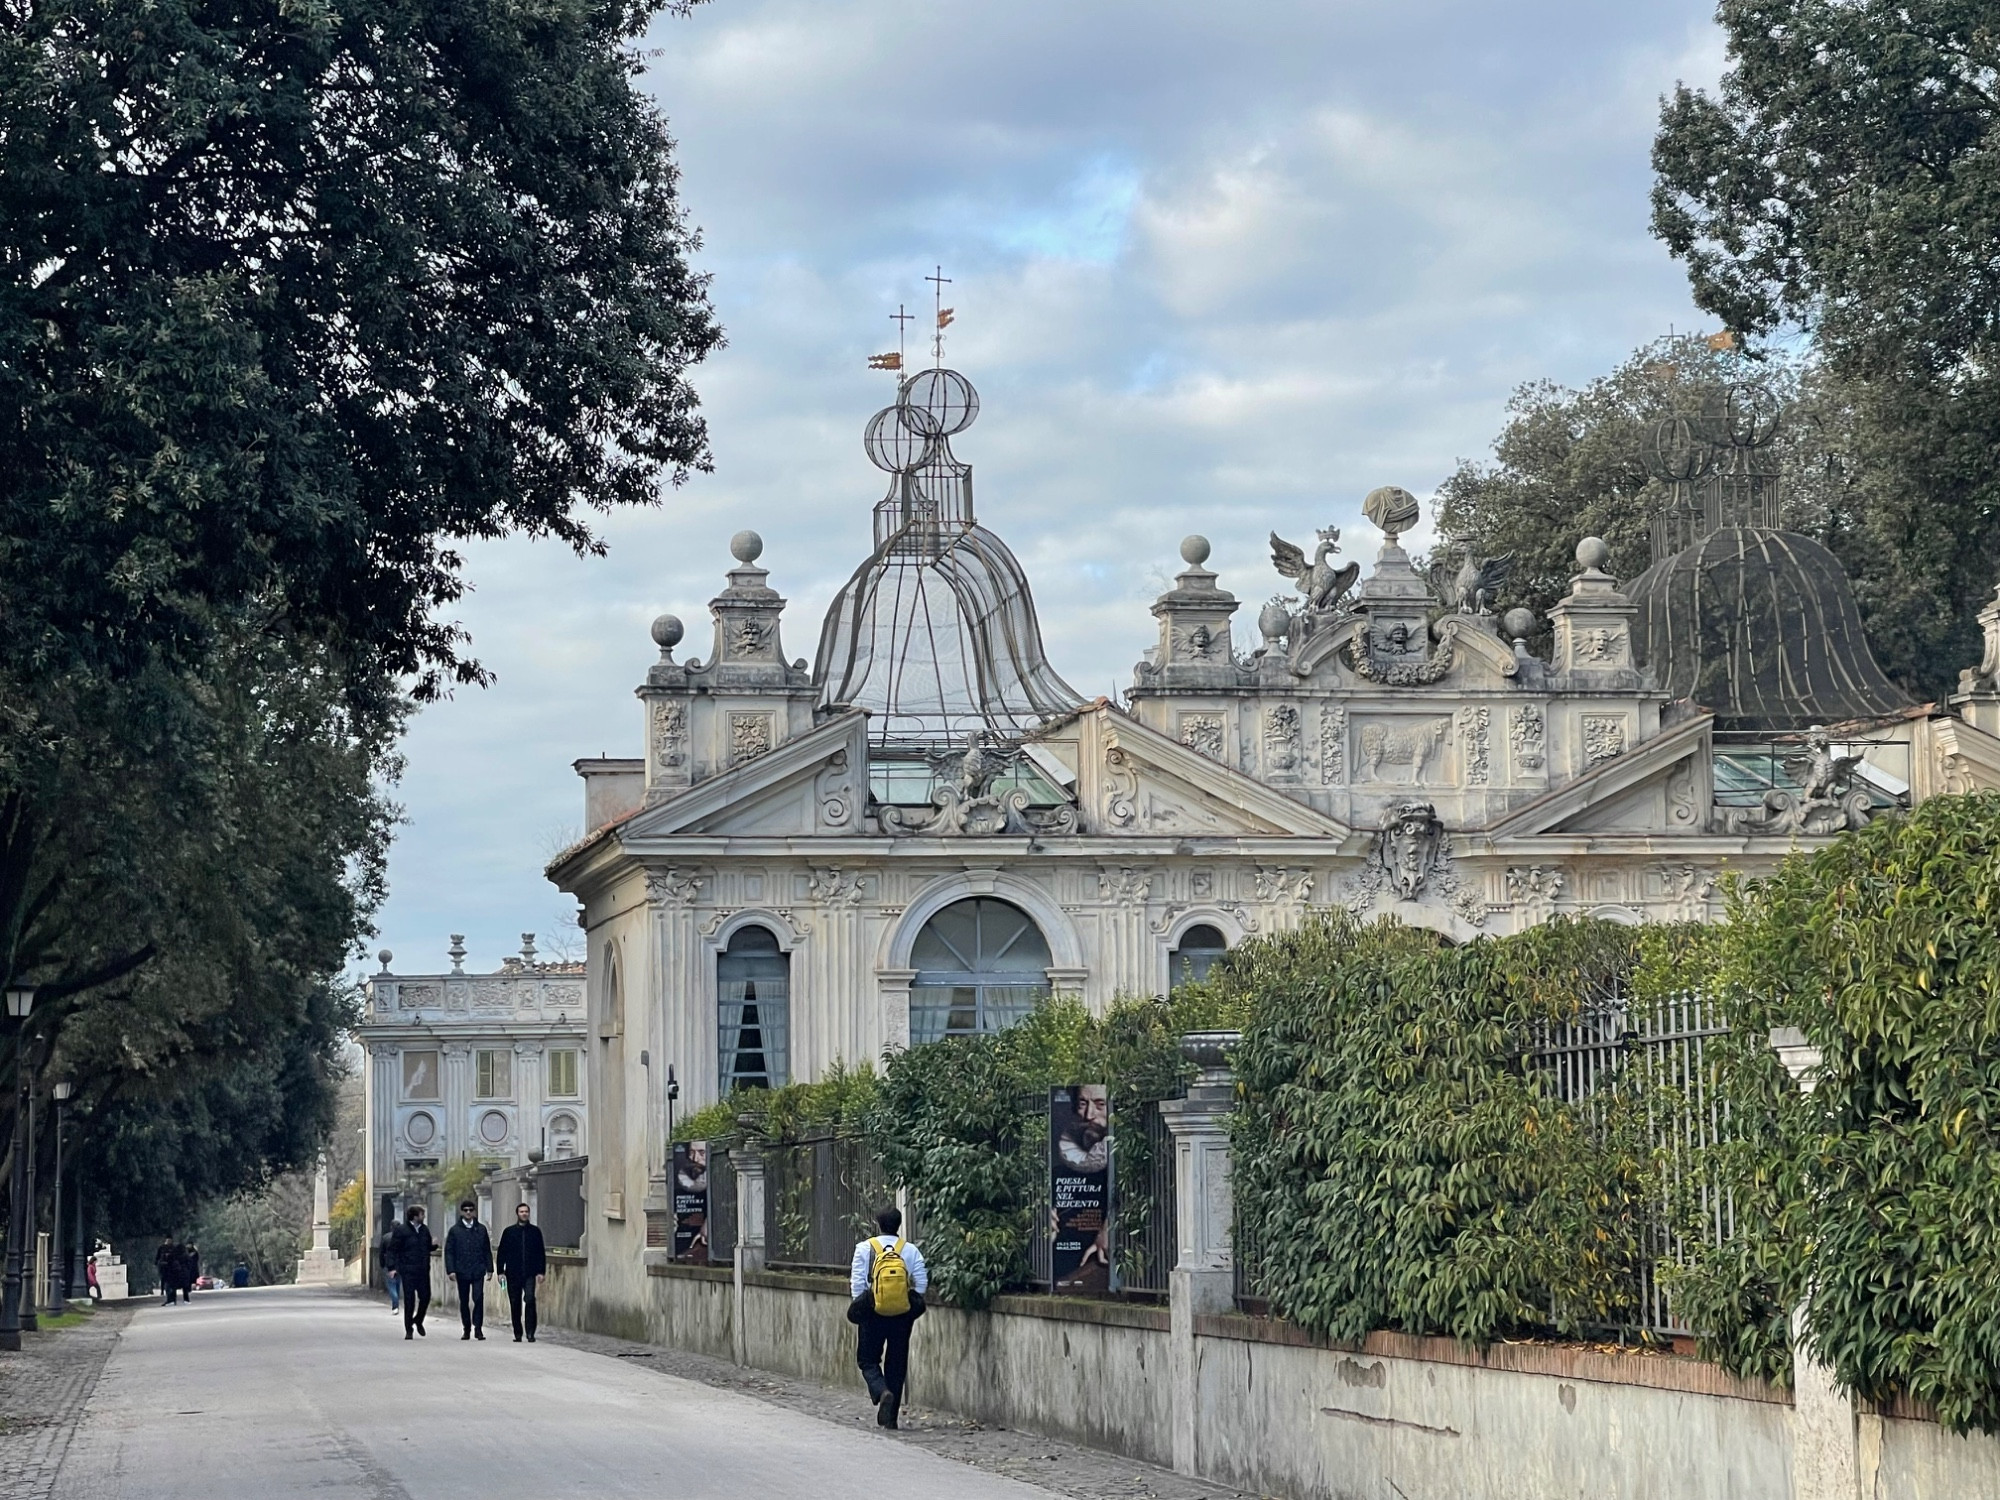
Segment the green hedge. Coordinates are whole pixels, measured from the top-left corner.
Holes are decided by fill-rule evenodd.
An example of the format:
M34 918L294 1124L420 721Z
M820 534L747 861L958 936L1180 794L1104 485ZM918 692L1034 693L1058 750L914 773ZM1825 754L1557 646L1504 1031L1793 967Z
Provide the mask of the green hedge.
M1174 1001L1120 999L1100 1018L1074 999L1047 1002L1019 1025L1000 1034L949 1038L890 1055L869 1122L869 1137L891 1182L907 1189L919 1208L925 1255L936 1294L957 1306L980 1307L1027 1280L1032 1217L1042 1203L1048 1088L1082 1082L1105 1082L1111 1086L1114 1111L1181 1093L1192 1070L1179 1056L1178 1037L1233 1018L1209 989L1178 993ZM1148 1165L1146 1139L1136 1130L1113 1130L1116 1172L1127 1180L1141 1180ZM1128 1257L1137 1238L1136 1200L1127 1200L1120 1254Z
M1606 1095L1592 1120L1556 1099L1544 1074L1526 1064L1537 1026L1571 1018L1582 995L1632 969L1634 932L1608 923L1554 923L1518 937L1451 947L1427 932L1384 923L1363 927L1339 912L1313 915L1300 930L1245 945L1228 976L1250 1014L1236 1061L1244 1100L1233 1121L1239 1215L1261 1250L1260 1288L1279 1313L1331 1338L1356 1341L1377 1327L1481 1341L1553 1325L1567 1331L1637 1324L1641 1238L1657 1189L1640 1111L1621 1095Z
M1825 1056L1811 1099L1774 1087L1769 1058L1745 1057L1730 1085L1736 1106L1769 1121L1758 1148L1740 1151L1733 1185L1757 1188L1739 1260L1756 1259L1734 1284L1746 1301L1783 1305L1807 1295L1812 1346L1844 1386L1877 1399L1903 1393L1932 1404L1947 1427L2000 1432L2000 793L1931 799L1906 817L1883 818L1807 857L1794 857L1772 880L1738 895L1732 922L1714 938L1711 962L1717 988L1730 999L1748 1055L1771 1025L1799 1025Z

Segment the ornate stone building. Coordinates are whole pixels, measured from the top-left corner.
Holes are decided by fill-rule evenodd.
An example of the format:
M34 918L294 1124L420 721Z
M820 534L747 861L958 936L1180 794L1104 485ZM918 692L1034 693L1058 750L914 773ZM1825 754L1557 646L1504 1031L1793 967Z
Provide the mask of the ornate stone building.
M1371 570L1338 563L1339 532L1320 531L1312 556L1273 535L1273 563L1297 590L1258 609L1250 639L1198 536L1182 542L1183 572L1151 608L1159 629L1123 705L1078 696L1047 663L1025 574L1004 544L973 517L971 469L950 448L979 410L963 377L938 369L914 376L867 428L867 451L891 482L875 513L875 548L827 611L815 665L788 659L758 536L738 534L706 657L679 662L680 621L654 622L658 658L639 687L644 756L580 761L589 835L551 862L549 876L583 903L588 934L591 1296L613 1304L640 1296L643 1256L663 1252L666 1068L694 1107L741 1083L782 1082L939 1035L1004 1027L1050 993L1105 1007L1118 994L1159 994L1239 942L1334 904L1471 940L1572 913L1632 922L1713 917L1722 871L1762 874L1787 853L1912 800L2000 780L2000 603L1986 613L1987 658L1948 706L1909 704L1870 659L1846 580L1823 547L1783 529L1765 414L1753 399L1662 433L1659 460L1674 496L1655 533L1655 566L1628 587L1606 573L1607 548L1583 537L1569 591L1546 619L1492 609L1504 558L1420 573L1398 540L1418 519L1415 499L1391 486L1370 493L1364 510L1381 537Z
M522 951L491 973L466 973L463 938L453 936L449 973L394 973L389 951L380 953L381 970L366 981L364 1015L357 1036L365 1052L365 1122L371 1247L407 1195L463 1158L501 1167L583 1154L588 1124L587 1014L584 964L538 961L532 935L524 935Z

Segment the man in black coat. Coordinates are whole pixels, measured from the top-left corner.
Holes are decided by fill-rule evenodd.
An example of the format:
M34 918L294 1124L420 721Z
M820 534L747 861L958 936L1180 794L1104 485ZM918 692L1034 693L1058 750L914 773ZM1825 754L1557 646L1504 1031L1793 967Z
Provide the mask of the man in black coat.
M511 1310L514 1341L519 1342L523 1337L525 1302L525 1335L528 1342L535 1342L537 1325L537 1294L546 1272L546 1257L543 1236L538 1226L531 1223L529 1206L524 1202L516 1206L516 1220L501 1235L498 1248L498 1269L505 1282Z
M457 1283L463 1328L462 1338L484 1341L483 1324L484 1283L493 1270L492 1244L486 1226L476 1218L476 1204L470 1199L459 1204L460 1216L447 1233L444 1250L446 1276Z
M163 1240L155 1255L155 1262L163 1295L163 1305L172 1305L176 1299L180 1285L179 1262L179 1246L169 1238Z
M416 1335L425 1335L424 1320L431 1297L430 1265L436 1242L424 1220L425 1212L422 1205L413 1204L406 1211L405 1220L392 1229L387 1254L388 1262L397 1272L401 1286L406 1341Z

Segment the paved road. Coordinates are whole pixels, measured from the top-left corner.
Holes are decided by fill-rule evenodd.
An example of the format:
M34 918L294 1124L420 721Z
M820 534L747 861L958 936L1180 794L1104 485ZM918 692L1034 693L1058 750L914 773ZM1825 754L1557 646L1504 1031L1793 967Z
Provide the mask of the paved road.
M265 1500L532 1500L640 1496L653 1500L875 1500L893 1494L969 1500L1047 1500L1049 1491L969 1467L904 1444L893 1434L843 1428L744 1395L662 1375L582 1349L513 1343L504 1328L486 1343L461 1343L454 1317L433 1318L430 1338L407 1344L384 1307L337 1290L275 1288L205 1294L191 1306L145 1308L132 1319L99 1379L55 1485L59 1500L153 1500L238 1495Z

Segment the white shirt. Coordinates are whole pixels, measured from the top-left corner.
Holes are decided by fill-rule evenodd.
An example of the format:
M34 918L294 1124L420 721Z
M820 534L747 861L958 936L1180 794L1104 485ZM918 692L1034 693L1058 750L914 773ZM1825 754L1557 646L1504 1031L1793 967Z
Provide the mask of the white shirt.
M878 1245L883 1250L893 1250L899 1236L883 1235L863 1240L855 1247L850 1270L850 1296L858 1297L869 1288L869 1278ZM912 1290L921 1295L927 1292L928 1280L927 1269L921 1253L915 1244L905 1241L900 1254L909 1273Z

